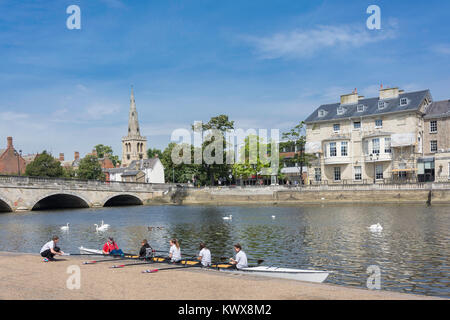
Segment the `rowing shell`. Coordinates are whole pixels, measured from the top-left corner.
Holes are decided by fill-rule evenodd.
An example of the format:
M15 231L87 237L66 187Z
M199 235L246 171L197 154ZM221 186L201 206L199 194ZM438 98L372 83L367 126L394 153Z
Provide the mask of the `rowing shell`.
M98 255L98 254L102 255L103 254L102 250L92 249L84 248L82 245L80 248L79 246L80 254L93 254Z
M257 267L253 267L243 268L238 270L234 269L219 268L220 271L229 272L240 274L254 275L272 277L294 280L312 282L321 283L325 281L328 276L330 272L326 271L311 270L307 270L284 268L261 266Z

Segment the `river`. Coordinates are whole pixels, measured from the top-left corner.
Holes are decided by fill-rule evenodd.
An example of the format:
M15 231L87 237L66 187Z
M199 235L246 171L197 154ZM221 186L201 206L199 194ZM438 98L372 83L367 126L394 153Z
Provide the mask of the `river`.
M233 255L233 244L239 241L250 258L264 259L263 265L297 268L309 268L334 271L325 282L365 288L369 274L367 268L375 265L380 269L381 289L408 293L450 297L450 234L450 206L374 205L340 206L269 207L243 206L218 207L214 206L142 206L88 209L37 211L26 213L0 213L0 251L27 252L39 252L42 245L54 235L61 236L59 245L65 252L78 253L78 247L101 248L107 236L113 236L124 252L136 252L142 239L146 238L155 249L168 250L170 237L180 238L182 251L185 257L197 252L199 241L205 241L211 250L214 262L224 256L229 257ZM106 232L96 232L94 224L101 224L102 220L111 226ZM379 222L383 227L383 232L371 232L368 227ZM62 231L60 227L70 223L69 231ZM232 220L222 219L231 214Z

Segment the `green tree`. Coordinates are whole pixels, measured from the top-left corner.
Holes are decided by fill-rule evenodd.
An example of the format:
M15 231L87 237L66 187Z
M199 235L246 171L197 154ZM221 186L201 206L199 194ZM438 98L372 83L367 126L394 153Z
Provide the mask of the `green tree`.
M104 180L105 176L102 170L101 166L97 157L93 155L89 155L81 159L77 172L77 176L79 179L94 180Z
M192 145L179 145L173 142L172 141L160 155L159 157L164 167L165 171L165 178L166 182L186 183L194 179L198 181L203 178L201 171L201 166L191 163L183 163L177 164L173 163L172 154L173 151L176 147L180 149L180 157L184 156L182 153L184 149L190 150L192 160L193 158L194 149Z
M225 133L229 130L234 129L234 121L230 121L228 115L218 115L220 116L213 117L199 128L192 124L192 130L196 131L200 129L203 137L203 132L211 130L207 135L202 145L202 155L206 148L207 151L215 141L214 131L218 132L223 142L222 148L223 152L223 159L219 160L220 163L207 164L203 158L201 169L200 167L201 173L199 176L208 178L209 182L205 181L205 184L214 185L215 180L221 177L228 177L231 166L226 163L226 158L227 158ZM216 150L214 149L211 153L212 158L216 156Z
M64 176L63 169L59 161L53 158L53 156L45 151L44 151L36 157L26 168L25 175L29 176L42 177L51 177L55 178Z
M302 121L297 125L289 131L282 134L282 138L287 141L280 143L280 147L282 148L286 147L295 152L293 157L288 158L284 157L280 157L280 163L290 164L294 167L298 163L299 175L302 181L304 183L302 173L304 167L310 165L312 160L317 159L314 155L305 153L306 138L304 125L306 124Z
M153 148L149 148L147 151L147 155L149 159L154 158L157 154L159 158L162 154L162 151L159 149Z
M243 179L247 179L253 176L257 176L259 172L264 170L267 174L271 172L270 168L271 144L267 144L261 137L254 135L250 135L245 138L244 144L241 148L239 153L240 159L239 163L235 163L232 167L234 177L235 176ZM259 150L267 150L267 159L261 158Z
M107 157L111 160L114 166L118 163L120 164L121 162L118 156L114 154L113 150L111 146L106 146L102 144L99 144L94 147L97 153L98 158L102 158Z

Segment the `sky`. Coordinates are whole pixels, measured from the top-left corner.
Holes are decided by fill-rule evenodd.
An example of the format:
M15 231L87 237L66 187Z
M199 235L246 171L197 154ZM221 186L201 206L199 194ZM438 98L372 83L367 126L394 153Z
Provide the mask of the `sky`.
M147 136L149 148L164 149L171 140L171 133L178 128L189 128L194 121L207 121L214 116L225 114L235 121L235 127L287 131L303 120L322 104L339 102L340 95L350 93L356 88L361 95L376 97L381 84L410 91L429 89L435 101L450 99L450 2L439 0L417 1L285 0L247 0L243 1L185 0L150 1L100 0L77 1L55 0L0 0L0 148L5 148L7 136L13 136L15 148L26 154L48 150L54 154L65 153L67 160L73 159L74 150L83 156L99 144L111 145L116 155L121 155L121 138L127 134L130 89L133 84L142 135ZM366 25L369 5L378 5L381 11L381 30L369 30ZM70 15L65 10L71 5L78 5L81 11L81 29L68 29L66 23Z

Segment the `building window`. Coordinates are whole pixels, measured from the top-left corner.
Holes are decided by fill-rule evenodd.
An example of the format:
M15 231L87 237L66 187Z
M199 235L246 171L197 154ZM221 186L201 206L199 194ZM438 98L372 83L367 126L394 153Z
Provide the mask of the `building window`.
M380 154L380 139L376 138L378 139L373 139L372 142L372 154Z
M382 180L383 178L383 165L377 165L376 168L376 179L378 180Z
M375 127L378 128L382 128L383 124L383 121L380 119L376 120L375 121Z
M401 98L400 101L400 105L403 106L407 105L408 103L408 102L407 98Z
M337 110L337 114L339 115L343 115L345 113L346 109L342 107L338 107Z
M438 150L438 145L436 140L434 140L430 142L431 146L431 151L432 153L436 153Z
M330 157L336 157L337 155L336 144L337 143L333 142L331 143L330 144Z
M333 127L334 132L339 132L340 130L340 124L334 124Z
M385 138L385 153L391 154L389 153L393 152L391 150L391 138Z
M364 112L364 105L361 104L357 106L357 112Z
M430 133L437 133L438 131L437 125L437 121L431 121L430 124Z
M354 129L361 129L361 122L354 122Z
M321 168L315 168L315 180L316 182L320 182L321 180Z
M378 109L384 109L386 105L387 104L383 101L379 101L378 104Z
M346 142L341 142L341 156L344 157L348 156L348 143Z
M360 166L356 166L358 167L354 167L355 177L355 181L361 181L362 179L362 167Z
M339 167L334 167L334 181L341 181L341 168Z

